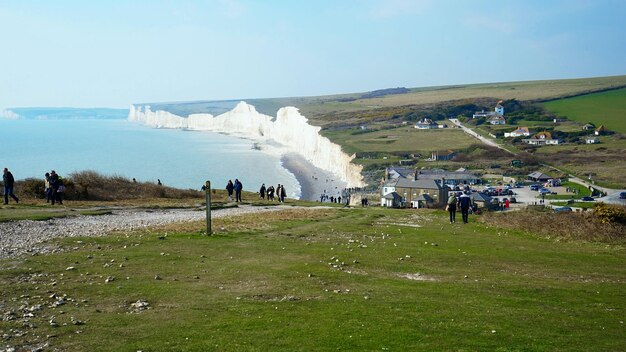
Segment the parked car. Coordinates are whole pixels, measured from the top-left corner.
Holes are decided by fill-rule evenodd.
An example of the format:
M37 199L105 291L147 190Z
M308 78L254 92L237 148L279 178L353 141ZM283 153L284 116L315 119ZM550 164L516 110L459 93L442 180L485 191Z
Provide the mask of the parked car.
M540 188L539 190L538 188L538 192L541 194L548 194L553 193L548 189L544 188Z
M594 201L594 198L589 196L585 196L580 199L583 201Z
M537 184L533 184L529 186L530 190L534 191L538 191L541 187L541 185Z
M521 188L524 186L520 183L515 183L515 188Z
M563 207L554 208L554 212L559 213L568 212L572 212L572 208L567 206L563 206Z
M626 199L626 192L620 192L619 198L622 199Z
M510 203L517 203L517 201L515 197L511 197L510 199Z

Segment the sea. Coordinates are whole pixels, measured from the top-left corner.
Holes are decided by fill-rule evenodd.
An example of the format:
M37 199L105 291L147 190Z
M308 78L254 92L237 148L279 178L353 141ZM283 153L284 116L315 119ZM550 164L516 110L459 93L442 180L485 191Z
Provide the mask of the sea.
M300 186L294 175L282 166L280 156L265 152L262 147L252 141L218 133L168 129L156 129L127 120L128 110L124 109L29 108L15 108L2 111L0 122L0 168L8 167L16 179L43 178L44 174L52 170L65 177L82 170L92 170L108 176L117 175L143 182L156 182L160 179L164 185L184 189L200 189L207 180L211 181L212 188L223 189L229 179L239 179L243 184L244 190L257 191L263 183L268 185L284 184L289 196L295 198L300 198Z

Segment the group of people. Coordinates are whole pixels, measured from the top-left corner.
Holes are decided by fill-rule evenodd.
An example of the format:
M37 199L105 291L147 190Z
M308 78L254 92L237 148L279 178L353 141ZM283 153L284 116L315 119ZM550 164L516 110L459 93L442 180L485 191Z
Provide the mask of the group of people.
M44 184L44 195L47 203L51 203L53 205L58 202L58 204L63 204L62 199L62 195L66 190L61 177L53 170L49 173L45 173ZM14 193L14 189L15 179L12 173L5 167L3 171L4 199L4 205L8 205L10 196L16 203L19 203L19 199Z
M284 203L287 194L284 185L278 184L276 188L271 184L268 188L263 183L259 190L259 195L260 199L265 199L273 201L273 200L278 199L279 202ZM243 202L241 197L243 188L243 184L236 178L235 181L229 180L226 186L226 190L228 194L229 201L233 201L233 194L234 194L236 202Z
M320 198L320 202L323 202L328 201L331 203L341 203L342 197L340 196L335 197L333 196L329 196L325 194L321 194Z
M446 209L449 213L450 219L450 224L455 223L455 220L457 208L461 211L463 223L468 223L469 212L471 205L471 199L469 195L470 192L466 190L463 192L459 192L459 194L451 194L447 200Z
M263 184L259 190L259 195L260 199L265 199L274 201L276 197L280 203L285 203L286 194L286 190L284 185L278 184L276 188L272 185L266 188L265 184Z
M235 195L235 201L238 202L242 202L241 195L243 188L243 186L241 182L237 179L236 178L234 184L230 179L226 185L226 189L228 193L229 202L233 200L233 192Z
M62 178L57 174L55 170L51 170L50 173L45 173L44 184L44 189L46 201L47 203L51 203L53 206L57 201L59 205L63 205L62 196L65 191L65 187L63 183Z

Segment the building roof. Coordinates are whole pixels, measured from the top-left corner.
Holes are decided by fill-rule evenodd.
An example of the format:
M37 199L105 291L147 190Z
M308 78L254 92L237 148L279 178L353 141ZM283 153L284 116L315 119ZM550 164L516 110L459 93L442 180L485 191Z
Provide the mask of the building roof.
M397 201L401 201L402 199L402 197L396 192L392 192L382 197L385 199L387 199Z
M421 194L421 195L414 199L415 200L420 201L424 201L428 203L433 202L434 202L434 199L427 194Z
M607 130L605 126L604 125L600 125L596 130L597 131L602 132Z
M529 174L528 173L528 177L533 178L538 180L541 179L548 179L553 178L550 176L545 174L538 171L536 171Z
M549 132L547 132L543 131L545 132L540 132L536 134L531 138L536 139L545 139L547 140L552 139L551 133Z
M418 179L439 179L443 178L447 180L475 180L480 178L478 176L467 171L448 171L437 169L432 170L418 170Z
M479 202L483 202L488 203L491 201L491 197L483 193L475 192L476 193L471 193L470 198L474 201Z
M418 180L404 178L400 178L396 180L392 180L386 183L385 182L385 186L394 186L398 188L428 189L438 190L443 189L443 187L438 180L430 179L416 179Z
M518 128L512 131L513 132L518 133L522 133L529 134L530 132L529 133L529 128L527 127L518 127Z

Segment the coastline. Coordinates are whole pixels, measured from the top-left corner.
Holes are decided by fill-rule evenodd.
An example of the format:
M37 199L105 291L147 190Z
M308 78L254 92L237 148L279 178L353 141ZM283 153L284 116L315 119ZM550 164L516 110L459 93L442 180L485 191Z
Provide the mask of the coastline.
M347 182L341 181L339 177L330 172L317 167L300 155L294 152L285 153L281 158L281 162L283 167L293 174L300 185L301 192L300 199L304 200L319 201L322 194L335 197L340 196L343 189L346 188Z

